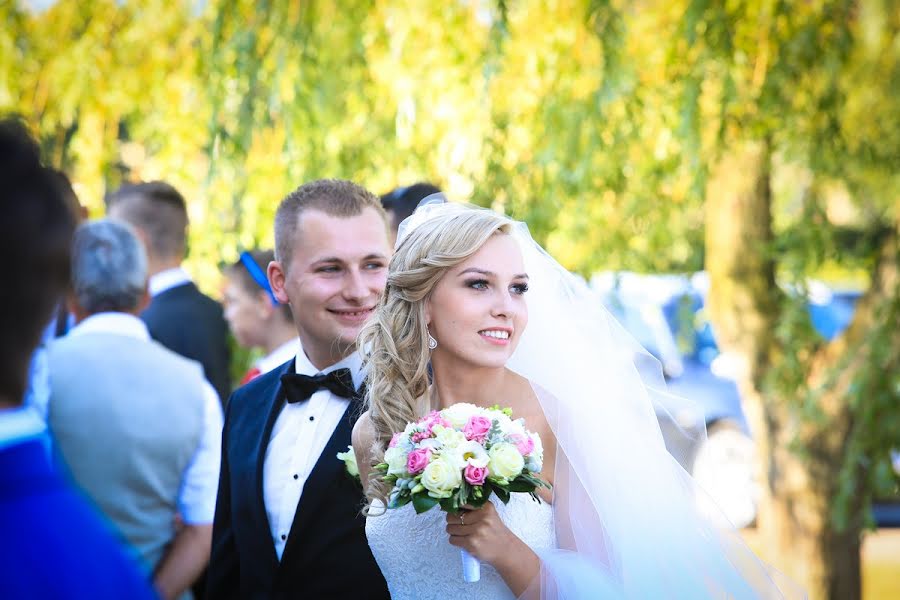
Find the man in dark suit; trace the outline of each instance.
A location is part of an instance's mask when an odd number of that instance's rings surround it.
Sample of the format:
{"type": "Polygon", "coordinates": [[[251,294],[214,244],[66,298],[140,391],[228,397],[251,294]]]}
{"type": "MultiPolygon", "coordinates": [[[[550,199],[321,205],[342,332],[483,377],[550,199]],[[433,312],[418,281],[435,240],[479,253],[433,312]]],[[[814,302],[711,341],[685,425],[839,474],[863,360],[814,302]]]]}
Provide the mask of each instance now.
{"type": "Polygon", "coordinates": [[[221,305],[200,292],[180,265],[186,253],[188,220],[184,197],[172,186],[158,181],[123,186],[107,198],[109,216],[125,221],[132,225],[144,240],[148,256],[150,304],[141,315],[153,338],[174,352],[201,363],[206,377],[216,390],[223,403],[230,392],[228,331],[221,305]]]}
{"type": "Polygon", "coordinates": [[[4,287],[0,314],[0,420],[0,557],[0,598],[155,598],[150,585],[125,555],[121,547],[88,505],[71,491],[51,468],[46,444],[45,425],[34,410],[22,407],[29,359],[68,284],[70,247],[75,224],[74,215],[67,209],[61,188],[51,171],[40,164],[38,148],[22,125],[10,119],[0,122],[0,239],[0,281],[4,287]]]}
{"type": "Polygon", "coordinates": [[[364,378],[360,356],[355,351],[356,337],[383,294],[390,252],[385,214],[376,196],[349,181],[321,180],[302,186],[282,200],[275,218],[276,260],[268,264],[268,278],[278,302],[290,304],[300,341],[297,357],[237,390],[227,404],[222,447],[223,451],[207,592],[207,598],[389,598],[387,587],[365,539],[362,486],[348,475],[335,454],[348,448],[353,424],[361,410],[361,386],[364,378]]]}

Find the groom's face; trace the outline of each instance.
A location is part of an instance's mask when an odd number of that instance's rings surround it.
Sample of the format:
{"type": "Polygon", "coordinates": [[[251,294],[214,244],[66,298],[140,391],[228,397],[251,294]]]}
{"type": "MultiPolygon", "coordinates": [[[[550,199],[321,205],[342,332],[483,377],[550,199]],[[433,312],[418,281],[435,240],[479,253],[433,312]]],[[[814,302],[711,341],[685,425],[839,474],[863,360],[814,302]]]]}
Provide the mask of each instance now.
{"type": "Polygon", "coordinates": [[[321,369],[340,361],[353,350],[359,331],[372,314],[384,290],[390,253],[386,223],[380,214],[371,208],[366,208],[359,215],[344,217],[333,216],[316,209],[308,209],[300,214],[294,242],[292,257],[286,272],[277,260],[269,265],[269,278],[278,301],[290,304],[303,349],[314,365],[321,369]]]}
{"type": "Polygon", "coordinates": [[[529,319],[525,298],[528,282],[521,253],[515,240],[507,234],[496,234],[489,239],[478,252],[462,263],[448,270],[437,284],[426,304],[426,319],[431,334],[439,344],[432,354],[432,361],[450,360],[481,367],[500,367],[505,365],[515,349],[529,319]]]}

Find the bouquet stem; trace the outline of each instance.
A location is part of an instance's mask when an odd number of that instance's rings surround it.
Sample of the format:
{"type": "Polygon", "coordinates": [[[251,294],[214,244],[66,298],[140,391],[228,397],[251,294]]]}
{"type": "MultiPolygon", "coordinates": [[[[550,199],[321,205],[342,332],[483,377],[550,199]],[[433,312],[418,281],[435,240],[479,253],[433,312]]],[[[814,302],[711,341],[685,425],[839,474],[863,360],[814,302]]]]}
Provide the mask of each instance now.
{"type": "Polygon", "coordinates": [[[464,549],[460,549],[463,569],[463,575],[464,581],[468,583],[480,581],[480,561],[475,557],[470,554],[464,549]]]}

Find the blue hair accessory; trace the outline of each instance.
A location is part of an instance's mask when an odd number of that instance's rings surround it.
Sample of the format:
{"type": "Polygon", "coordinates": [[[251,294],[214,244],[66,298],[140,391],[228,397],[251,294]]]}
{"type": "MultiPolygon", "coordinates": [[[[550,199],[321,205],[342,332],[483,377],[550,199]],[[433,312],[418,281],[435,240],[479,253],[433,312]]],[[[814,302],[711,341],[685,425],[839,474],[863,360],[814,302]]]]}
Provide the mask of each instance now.
{"type": "Polygon", "coordinates": [[[277,306],[279,303],[272,290],[268,280],[266,274],[253,258],[250,252],[245,251],[240,254],[240,260],[243,264],[252,278],[259,286],[263,290],[267,293],[270,298],[273,305],[277,306]]]}

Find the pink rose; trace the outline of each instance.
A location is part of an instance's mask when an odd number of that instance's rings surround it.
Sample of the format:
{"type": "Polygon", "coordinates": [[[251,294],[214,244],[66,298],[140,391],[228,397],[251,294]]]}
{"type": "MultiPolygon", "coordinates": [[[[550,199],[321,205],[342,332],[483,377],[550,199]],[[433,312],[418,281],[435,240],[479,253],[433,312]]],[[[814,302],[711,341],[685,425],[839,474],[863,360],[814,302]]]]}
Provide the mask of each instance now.
{"type": "Polygon", "coordinates": [[[530,436],[526,435],[515,434],[509,438],[516,446],[519,452],[524,456],[530,455],[534,449],[534,444],[533,440],[530,436]]]}
{"type": "Polygon", "coordinates": [[[464,427],[463,432],[467,440],[472,441],[483,442],[492,425],[491,420],[483,416],[475,415],[470,418],[464,427]]]}
{"type": "Polygon", "coordinates": [[[419,420],[418,425],[424,425],[425,429],[423,431],[415,433],[411,436],[413,443],[417,443],[433,436],[433,428],[437,425],[441,425],[448,428],[451,427],[450,423],[440,415],[438,411],[433,411],[428,415],[419,420]]]}
{"type": "Polygon", "coordinates": [[[424,422],[426,425],[428,430],[431,431],[435,425],[441,425],[445,427],[451,427],[450,423],[444,418],[441,415],[438,411],[433,411],[425,417],[424,422]]]}
{"type": "Polygon", "coordinates": [[[393,435],[389,443],[389,447],[392,448],[397,446],[402,435],[403,435],[402,432],[398,432],[393,435]]]}
{"type": "Polygon", "coordinates": [[[430,428],[424,431],[418,432],[412,434],[411,439],[413,443],[417,443],[432,436],[432,433],[430,428]]]}
{"type": "Polygon", "coordinates": [[[467,482],[472,485],[483,485],[489,473],[487,467],[478,467],[468,464],[464,471],[464,476],[467,482]]]}
{"type": "Polygon", "coordinates": [[[407,463],[407,471],[411,474],[415,474],[424,470],[430,460],[431,450],[427,448],[413,450],[413,451],[408,454],[407,463]]]}

